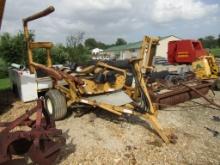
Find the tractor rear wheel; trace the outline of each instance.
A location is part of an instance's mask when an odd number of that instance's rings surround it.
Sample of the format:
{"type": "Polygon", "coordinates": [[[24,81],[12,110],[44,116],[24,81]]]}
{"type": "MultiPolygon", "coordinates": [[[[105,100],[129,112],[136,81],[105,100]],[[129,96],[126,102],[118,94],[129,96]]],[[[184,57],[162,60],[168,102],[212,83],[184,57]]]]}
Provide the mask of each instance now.
{"type": "Polygon", "coordinates": [[[53,116],[54,120],[60,120],[64,118],[66,116],[67,112],[67,105],[65,96],[59,91],[56,89],[52,89],[48,91],[45,95],[45,106],[48,113],[52,116],[53,116]]]}

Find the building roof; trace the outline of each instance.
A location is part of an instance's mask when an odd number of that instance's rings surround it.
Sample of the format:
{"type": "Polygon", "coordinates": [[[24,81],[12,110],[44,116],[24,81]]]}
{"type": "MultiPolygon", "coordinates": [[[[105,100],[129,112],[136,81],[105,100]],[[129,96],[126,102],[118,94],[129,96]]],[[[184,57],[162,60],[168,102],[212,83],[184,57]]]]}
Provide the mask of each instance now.
{"type": "Polygon", "coordinates": [[[159,37],[160,39],[160,41],[166,39],[170,37],[174,37],[180,39],[181,39],[181,38],[174,35],[167,35],[169,36],[159,37]]]}
{"type": "Polygon", "coordinates": [[[114,52],[126,50],[132,49],[136,49],[141,47],[141,45],[142,41],[138,41],[140,42],[129,43],[125,45],[115,46],[109,48],[105,50],[106,52],[110,51],[114,51],[114,52]]]}
{"type": "MultiPolygon", "coordinates": [[[[129,43],[125,45],[115,46],[109,48],[104,51],[107,52],[111,52],[109,51],[114,52],[119,52],[124,50],[137,49],[141,47],[142,41],[138,41],[140,42],[129,43]]],[[[180,39],[180,38],[173,35],[168,35],[170,36],[160,37],[159,36],[160,40],[163,40],[172,36],[173,36],[180,39]]]]}

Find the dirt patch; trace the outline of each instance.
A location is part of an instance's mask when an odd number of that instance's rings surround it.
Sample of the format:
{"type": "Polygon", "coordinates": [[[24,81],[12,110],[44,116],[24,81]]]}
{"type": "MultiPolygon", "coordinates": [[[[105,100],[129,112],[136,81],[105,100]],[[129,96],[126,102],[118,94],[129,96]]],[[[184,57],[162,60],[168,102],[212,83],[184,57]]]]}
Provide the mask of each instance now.
{"type": "Polygon", "coordinates": [[[27,110],[32,108],[37,104],[34,102],[26,103],[22,103],[24,102],[18,100],[14,94],[9,90],[5,90],[0,92],[0,121],[2,122],[11,121],[22,115],[27,110]]]}
{"type": "MultiPolygon", "coordinates": [[[[56,123],[58,128],[62,129],[67,139],[67,145],[64,147],[58,160],[58,164],[62,165],[77,164],[89,165],[94,164],[100,165],[105,164],[114,164],[118,165],[129,164],[182,164],[213,164],[220,165],[220,136],[214,137],[212,132],[208,131],[205,127],[218,131],[220,131],[220,122],[212,120],[212,116],[220,116],[220,110],[211,108],[209,104],[202,99],[197,99],[174,107],[170,107],[162,111],[159,111],[158,119],[164,129],[173,132],[178,138],[177,143],[173,144],[165,145],[157,135],[149,129],[149,125],[138,121],[134,118],[119,118],[106,112],[97,110],[79,117],[74,117],[74,113],[64,120],[56,123]]],[[[18,116],[36,104],[32,103],[25,104],[19,101],[14,100],[10,106],[10,110],[6,110],[0,117],[0,121],[7,121],[18,116]]],[[[216,92],[215,101],[220,104],[220,92],[216,92]]]]}

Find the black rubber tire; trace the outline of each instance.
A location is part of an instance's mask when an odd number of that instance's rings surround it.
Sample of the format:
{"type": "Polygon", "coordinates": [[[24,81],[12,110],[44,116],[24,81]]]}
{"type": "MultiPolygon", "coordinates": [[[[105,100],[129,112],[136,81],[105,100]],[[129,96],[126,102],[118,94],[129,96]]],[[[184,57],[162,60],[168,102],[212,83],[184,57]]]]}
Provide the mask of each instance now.
{"type": "Polygon", "coordinates": [[[65,118],[65,117],[67,113],[67,105],[65,96],[59,91],[55,89],[50,89],[45,95],[45,107],[48,113],[52,116],[53,116],[54,120],[60,120],[64,118],[65,118]],[[48,106],[49,102],[48,104],[49,100],[51,102],[51,106],[49,108],[48,106]]]}

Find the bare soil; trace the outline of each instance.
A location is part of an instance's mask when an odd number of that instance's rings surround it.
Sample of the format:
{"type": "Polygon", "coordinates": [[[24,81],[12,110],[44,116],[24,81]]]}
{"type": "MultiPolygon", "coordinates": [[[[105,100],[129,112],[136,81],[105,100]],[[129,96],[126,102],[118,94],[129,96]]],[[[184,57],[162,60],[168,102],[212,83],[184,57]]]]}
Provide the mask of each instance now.
{"type": "MultiPolygon", "coordinates": [[[[134,117],[120,118],[109,113],[97,109],[80,117],[73,117],[77,115],[73,110],[69,110],[70,113],[66,119],[56,123],[58,128],[63,130],[64,135],[67,139],[67,144],[63,148],[61,153],[57,161],[57,164],[62,165],[78,164],[85,165],[95,164],[99,165],[112,164],[119,165],[129,164],[133,165],[152,164],[188,164],[205,165],[207,164],[220,165],[220,135],[214,137],[212,132],[208,131],[205,127],[215,130],[220,132],[220,122],[213,120],[213,116],[220,116],[220,109],[216,109],[214,108],[201,98],[191,101],[159,111],[158,119],[161,125],[165,130],[173,132],[178,138],[177,143],[165,145],[158,136],[151,130],[149,125],[145,122],[141,121],[134,117]]],[[[27,103],[25,104],[12,97],[10,93],[6,93],[9,97],[3,96],[1,92],[0,97],[0,105],[1,110],[0,121],[7,121],[12,120],[24,112],[35,105],[35,103],[27,103]]],[[[216,92],[215,101],[220,105],[220,92],[216,92]]],[[[210,97],[213,97],[210,92],[210,97]]]]}

